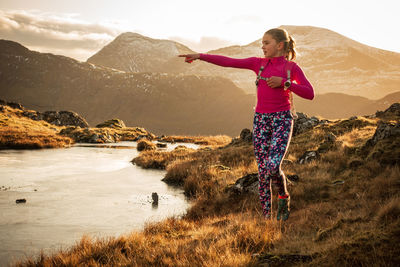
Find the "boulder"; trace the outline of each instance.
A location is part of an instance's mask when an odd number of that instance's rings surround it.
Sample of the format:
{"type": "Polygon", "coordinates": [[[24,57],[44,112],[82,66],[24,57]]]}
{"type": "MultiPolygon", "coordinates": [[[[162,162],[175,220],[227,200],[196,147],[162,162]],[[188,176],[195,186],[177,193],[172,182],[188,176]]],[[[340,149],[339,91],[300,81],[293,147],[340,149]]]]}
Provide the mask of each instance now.
{"type": "Polygon", "coordinates": [[[112,120],[108,120],[100,124],[96,125],[96,128],[102,128],[106,127],[111,128],[125,128],[126,126],[124,122],[122,120],[118,119],[110,119],[112,120]]]}
{"type": "Polygon", "coordinates": [[[399,117],[400,117],[400,103],[393,103],[389,108],[384,111],[378,111],[375,113],[376,117],[383,117],[387,115],[393,115],[399,117]]]}
{"type": "Polygon", "coordinates": [[[85,119],[80,116],[76,113],[71,111],[47,111],[43,113],[39,113],[39,117],[43,120],[44,120],[52,124],[59,126],[78,126],[82,128],[88,127],[89,126],[85,119]]]}
{"type": "Polygon", "coordinates": [[[318,159],[320,156],[318,151],[307,151],[299,158],[298,163],[301,164],[305,164],[309,163],[314,160],[318,159]]]}
{"type": "Polygon", "coordinates": [[[252,131],[246,128],[244,128],[241,132],[238,138],[233,138],[230,144],[228,144],[228,146],[235,145],[239,145],[252,144],[253,136],[253,135],[252,131]]]}
{"type": "Polygon", "coordinates": [[[252,131],[246,128],[242,130],[240,134],[240,140],[244,141],[245,142],[252,143],[253,136],[252,131]]]}
{"type": "Polygon", "coordinates": [[[380,121],[374,134],[372,138],[368,140],[361,150],[361,156],[364,157],[368,160],[373,160],[385,165],[400,165],[400,122],[384,122],[380,121]]]}
{"type": "Polygon", "coordinates": [[[378,124],[377,128],[372,138],[368,140],[366,144],[367,146],[371,146],[375,145],[378,141],[392,137],[396,136],[400,136],[400,122],[395,123],[379,121],[378,124]]]}
{"type": "Polygon", "coordinates": [[[310,118],[305,114],[300,112],[297,112],[297,117],[294,121],[293,131],[292,135],[295,136],[304,132],[320,124],[326,123],[328,121],[326,120],[320,120],[316,117],[314,116],[310,118]]]}
{"type": "Polygon", "coordinates": [[[231,192],[235,193],[236,194],[249,193],[249,192],[258,194],[258,173],[253,173],[242,177],[237,180],[234,185],[233,185],[229,188],[231,192]]]}
{"type": "Polygon", "coordinates": [[[154,205],[158,205],[159,197],[157,193],[158,192],[153,192],[152,195],[152,202],[153,200],[152,204],[154,205]]]}

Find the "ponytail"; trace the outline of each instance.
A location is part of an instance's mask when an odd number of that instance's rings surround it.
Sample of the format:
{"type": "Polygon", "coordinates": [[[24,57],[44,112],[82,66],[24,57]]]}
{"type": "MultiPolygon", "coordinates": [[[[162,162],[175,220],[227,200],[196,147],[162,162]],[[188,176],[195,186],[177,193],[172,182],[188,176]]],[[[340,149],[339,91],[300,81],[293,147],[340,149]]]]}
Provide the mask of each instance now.
{"type": "Polygon", "coordinates": [[[289,34],[289,42],[287,44],[287,48],[285,49],[286,51],[286,56],[285,54],[286,59],[291,61],[296,59],[296,51],[295,46],[296,44],[294,39],[289,34]]]}

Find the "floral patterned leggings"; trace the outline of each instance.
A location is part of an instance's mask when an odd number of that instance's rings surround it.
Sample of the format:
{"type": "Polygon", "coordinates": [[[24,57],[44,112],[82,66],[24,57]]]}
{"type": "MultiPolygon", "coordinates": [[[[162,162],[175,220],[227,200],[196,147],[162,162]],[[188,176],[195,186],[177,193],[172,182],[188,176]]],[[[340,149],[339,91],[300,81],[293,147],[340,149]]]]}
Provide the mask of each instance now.
{"type": "Polygon", "coordinates": [[[289,109],[288,111],[283,111],[271,113],[255,113],[253,127],[253,137],[254,151],[258,165],[259,189],[259,195],[264,216],[269,217],[271,213],[271,181],[278,186],[278,192],[280,196],[288,196],[288,194],[285,176],[281,169],[281,163],[287,151],[291,137],[293,125],[293,118],[289,109]]]}

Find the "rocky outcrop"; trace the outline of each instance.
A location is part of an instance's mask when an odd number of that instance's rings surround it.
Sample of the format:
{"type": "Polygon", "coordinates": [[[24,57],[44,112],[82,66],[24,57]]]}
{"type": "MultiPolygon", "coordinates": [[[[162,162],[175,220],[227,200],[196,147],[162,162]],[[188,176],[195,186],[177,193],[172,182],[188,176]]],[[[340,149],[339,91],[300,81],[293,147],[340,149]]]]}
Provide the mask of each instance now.
{"type": "Polygon", "coordinates": [[[58,126],[78,126],[82,128],[88,127],[89,126],[85,119],[76,113],[71,111],[46,111],[42,113],[41,112],[33,111],[29,111],[27,110],[23,112],[23,115],[31,119],[36,120],[42,120],[46,121],[51,124],[58,126]]]}
{"type": "Polygon", "coordinates": [[[68,136],[69,137],[75,140],[75,142],[80,143],[113,143],[119,141],[120,137],[120,135],[111,132],[106,130],[102,131],[96,131],[95,129],[91,128],[85,128],[83,129],[79,127],[68,127],[60,131],[60,135],[68,136]]]}
{"type": "Polygon", "coordinates": [[[69,111],[50,111],[40,112],[32,110],[27,110],[19,103],[12,102],[8,102],[4,100],[0,100],[0,105],[12,107],[12,108],[22,110],[22,115],[26,117],[36,121],[43,120],[51,124],[58,126],[78,126],[84,128],[89,126],[85,119],[79,115],[75,112],[69,111]]]}
{"type": "Polygon", "coordinates": [[[111,128],[125,128],[126,126],[124,122],[122,120],[118,119],[110,119],[112,120],[108,120],[100,124],[96,125],[97,128],[102,128],[106,127],[111,128]]]}
{"type": "Polygon", "coordinates": [[[252,173],[238,179],[235,183],[228,188],[229,191],[235,194],[252,193],[258,194],[258,173],[252,173]]]}
{"type": "Polygon", "coordinates": [[[395,123],[379,121],[377,128],[372,138],[367,141],[366,146],[373,146],[377,144],[380,140],[383,140],[392,137],[400,137],[400,122],[395,123]]]}
{"type": "Polygon", "coordinates": [[[400,117],[400,103],[394,103],[388,108],[384,111],[377,111],[375,115],[377,116],[375,117],[395,116],[400,117]]]}
{"type": "Polygon", "coordinates": [[[121,141],[137,141],[143,138],[145,138],[152,141],[155,137],[155,135],[146,131],[145,129],[138,127],[128,127],[120,129],[108,128],[90,128],[72,127],[68,127],[60,131],[60,135],[68,136],[76,141],[74,142],[83,143],[111,143],[121,141]]]}
{"type": "Polygon", "coordinates": [[[370,160],[374,160],[382,164],[387,164],[391,165],[400,164],[400,103],[393,103],[389,108],[384,111],[380,111],[376,113],[376,116],[382,119],[378,123],[377,127],[374,134],[365,144],[361,149],[359,153],[361,157],[370,160]]]}
{"type": "Polygon", "coordinates": [[[304,132],[318,125],[328,122],[328,120],[320,120],[316,117],[315,116],[311,117],[309,117],[305,114],[300,112],[297,112],[297,117],[294,122],[293,131],[292,135],[295,136],[304,132]]]}
{"type": "Polygon", "coordinates": [[[362,156],[367,159],[371,159],[377,161],[382,164],[387,164],[391,165],[400,164],[400,122],[386,122],[380,121],[374,134],[372,138],[368,140],[362,148],[362,156]]]}
{"type": "Polygon", "coordinates": [[[228,146],[235,145],[241,145],[252,144],[253,134],[251,130],[246,128],[243,128],[238,138],[233,138],[230,144],[228,144],[228,146]]]}

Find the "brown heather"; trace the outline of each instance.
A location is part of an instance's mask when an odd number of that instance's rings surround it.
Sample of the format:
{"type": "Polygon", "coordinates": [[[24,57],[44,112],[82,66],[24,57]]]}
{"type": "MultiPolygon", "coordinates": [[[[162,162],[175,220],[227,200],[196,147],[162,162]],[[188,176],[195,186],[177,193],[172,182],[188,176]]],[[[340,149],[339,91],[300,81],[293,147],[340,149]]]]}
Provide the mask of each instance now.
{"type": "MultiPolygon", "coordinates": [[[[298,182],[291,182],[288,187],[291,194],[291,214],[289,220],[284,223],[273,220],[265,221],[262,217],[257,194],[234,194],[228,188],[239,178],[257,170],[251,144],[247,144],[195,150],[181,149],[169,152],[144,151],[133,162],[146,168],[162,168],[167,170],[165,182],[182,186],[193,203],[183,218],[172,218],[156,223],[147,224],[142,231],[119,237],[93,240],[86,236],[73,247],[48,255],[41,254],[38,258],[22,261],[16,266],[397,266],[400,262],[399,244],[400,240],[400,169],[398,165],[383,165],[360,152],[363,145],[374,133],[378,119],[359,118],[355,120],[341,120],[319,126],[293,138],[283,169],[288,174],[297,174],[300,178],[298,182]],[[297,159],[307,150],[317,149],[329,131],[338,137],[331,149],[321,154],[320,159],[304,165],[297,164],[297,159]],[[357,160],[359,165],[349,165],[357,160]]],[[[276,208],[276,201],[274,196],[274,211],[276,208]]]]}
{"type": "Polygon", "coordinates": [[[72,138],[61,136],[57,134],[62,128],[55,126],[43,121],[35,121],[22,116],[22,111],[5,106],[4,105],[0,114],[0,148],[27,149],[50,148],[65,147],[70,146],[73,142],[72,138]]]}

